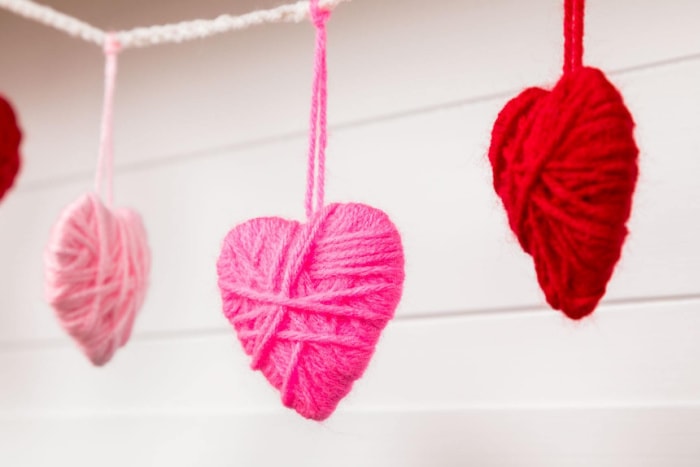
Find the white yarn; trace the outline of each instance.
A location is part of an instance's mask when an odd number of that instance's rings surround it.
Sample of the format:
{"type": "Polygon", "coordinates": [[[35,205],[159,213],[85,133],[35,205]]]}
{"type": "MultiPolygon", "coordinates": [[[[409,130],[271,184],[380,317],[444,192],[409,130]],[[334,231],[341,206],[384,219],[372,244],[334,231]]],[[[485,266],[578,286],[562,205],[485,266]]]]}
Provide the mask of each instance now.
{"type": "MultiPolygon", "coordinates": [[[[245,29],[250,27],[267,23],[292,22],[300,22],[309,16],[309,1],[299,1],[268,10],[260,10],[238,16],[234,16],[225,14],[210,20],[199,19],[170,24],[136,28],[115,33],[123,49],[149,46],[168,43],[178,43],[208,37],[226,32],[245,29]]],[[[80,20],[29,0],[0,0],[0,7],[31,20],[41,23],[102,47],[105,41],[106,32],[80,20]]],[[[339,4],[351,0],[320,0],[321,7],[332,9],[339,4]]]]}
{"type": "Polygon", "coordinates": [[[49,7],[32,2],[28,0],[0,0],[0,7],[8,10],[16,14],[62,31],[70,35],[101,46],[104,42],[105,38],[105,33],[101,30],[70,16],[57,11],[49,7]]]}

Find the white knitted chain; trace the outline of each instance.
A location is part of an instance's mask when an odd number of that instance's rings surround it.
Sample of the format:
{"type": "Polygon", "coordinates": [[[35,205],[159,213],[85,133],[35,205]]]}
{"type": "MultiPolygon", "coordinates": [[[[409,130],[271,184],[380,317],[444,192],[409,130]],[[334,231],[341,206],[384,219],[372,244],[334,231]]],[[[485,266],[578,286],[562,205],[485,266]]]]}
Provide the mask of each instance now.
{"type": "MultiPolygon", "coordinates": [[[[300,22],[309,16],[309,2],[305,0],[271,9],[255,11],[238,16],[223,14],[212,20],[199,19],[170,24],[136,28],[114,32],[123,49],[149,46],[168,43],[177,43],[204,38],[231,31],[241,30],[254,26],[268,23],[291,22],[300,22]]],[[[0,0],[0,7],[26,18],[46,25],[102,47],[106,36],[106,32],[78,19],[29,0],[0,0]]],[[[351,0],[320,0],[321,7],[331,9],[339,4],[351,0]]]]}

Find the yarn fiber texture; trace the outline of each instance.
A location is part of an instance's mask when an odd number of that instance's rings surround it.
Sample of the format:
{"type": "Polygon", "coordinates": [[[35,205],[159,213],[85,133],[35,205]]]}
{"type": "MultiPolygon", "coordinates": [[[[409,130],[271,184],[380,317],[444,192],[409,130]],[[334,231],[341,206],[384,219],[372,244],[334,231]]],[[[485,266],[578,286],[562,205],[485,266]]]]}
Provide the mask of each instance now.
{"type": "Polygon", "coordinates": [[[634,122],[619,92],[597,68],[583,67],[564,75],[551,91],[535,87],[528,89],[510,101],[500,113],[494,126],[489,156],[492,166],[494,187],[504,204],[510,225],[524,250],[533,257],[539,283],[549,304],[574,319],[579,319],[591,313],[605,293],[607,284],[619,259],[627,232],[626,223],[630,215],[638,171],[638,150],[633,137],[634,122]]]}
{"type": "Polygon", "coordinates": [[[365,204],[330,204],[315,213],[306,224],[274,217],[253,219],[234,228],[226,237],[217,266],[224,313],[233,326],[246,353],[252,357],[251,368],[260,370],[271,384],[281,392],[283,404],[309,419],[322,420],[331,415],[340,401],[350,391],[354,381],[360,378],[368,364],[382,330],[392,317],[401,297],[404,278],[404,258],[400,235],[386,214],[365,204]]]}
{"type": "Polygon", "coordinates": [[[16,177],[20,169],[20,145],[22,136],[15,113],[11,104],[4,97],[0,96],[0,201],[13,185],[16,177]]]}
{"type": "Polygon", "coordinates": [[[130,336],[134,321],[145,297],[150,266],[150,257],[145,230],[139,215],[128,209],[111,210],[102,203],[96,194],[89,193],[81,197],[63,211],[53,229],[45,255],[46,277],[46,296],[63,328],[69,333],[92,363],[98,367],[107,363],[118,349],[126,344],[130,336]]]}

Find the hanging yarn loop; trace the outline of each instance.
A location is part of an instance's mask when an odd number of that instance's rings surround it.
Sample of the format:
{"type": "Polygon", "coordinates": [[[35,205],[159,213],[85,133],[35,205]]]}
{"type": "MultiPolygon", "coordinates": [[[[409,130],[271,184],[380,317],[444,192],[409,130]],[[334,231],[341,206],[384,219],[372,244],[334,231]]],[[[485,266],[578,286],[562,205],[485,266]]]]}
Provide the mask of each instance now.
{"type": "Polygon", "coordinates": [[[524,250],[533,257],[538,280],[549,304],[574,320],[591,314],[605,293],[608,282],[620,257],[627,231],[626,223],[630,215],[638,171],[637,163],[638,151],[633,134],[634,122],[619,92],[598,69],[583,66],[583,0],[565,0],[564,43],[564,74],[552,90],[529,88],[513,99],[502,109],[494,125],[489,156],[493,171],[493,184],[507,211],[509,224],[524,250]]]}
{"type": "Polygon", "coordinates": [[[0,96],[0,201],[13,186],[21,166],[20,147],[22,136],[14,109],[10,103],[4,97],[0,96]]]}
{"type": "Polygon", "coordinates": [[[114,98],[116,85],[117,63],[117,56],[121,50],[121,44],[114,33],[107,33],[103,49],[105,58],[103,109],[101,124],[97,167],[95,179],[95,191],[99,194],[103,193],[108,206],[112,206],[113,188],[113,126],[114,98]]]}
{"type": "Polygon", "coordinates": [[[117,56],[121,48],[115,34],[108,34],[104,43],[105,65],[104,99],[94,193],[89,193],[82,196],[63,211],[52,231],[45,255],[46,285],[46,298],[53,308],[60,323],[94,365],[100,366],[106,364],[118,349],[128,342],[136,316],[144,301],[147,287],[147,279],[150,268],[150,257],[145,230],[139,215],[128,209],[112,210],[113,172],[113,104],[116,84],[117,56]],[[103,192],[106,203],[99,196],[103,192]]]}
{"type": "Polygon", "coordinates": [[[280,391],[283,404],[309,419],[323,420],[332,414],[341,399],[349,393],[355,380],[361,377],[371,358],[382,330],[393,316],[402,294],[404,275],[404,258],[400,235],[386,214],[372,207],[356,203],[324,205],[325,152],[327,144],[327,96],[326,25],[330,12],[320,8],[318,0],[311,0],[310,16],[316,29],[315,59],[310,118],[307,184],[305,203],[307,223],[272,217],[254,219],[237,226],[226,236],[217,265],[224,315],[234,327],[246,353],[251,356],[251,367],[262,372],[271,384],[280,391]]]}
{"type": "Polygon", "coordinates": [[[305,206],[307,219],[311,218],[314,212],[321,210],[324,205],[325,183],[325,162],[327,142],[327,65],[326,56],[327,42],[326,23],[330,16],[330,10],[321,9],[318,0],[310,0],[310,15],[317,32],[316,34],[314,71],[310,117],[307,181],[307,189],[305,201],[305,206]],[[314,195],[316,203],[314,207],[314,195]]]}
{"type": "Polygon", "coordinates": [[[585,10],[585,0],[565,0],[564,9],[564,61],[563,70],[564,74],[570,73],[576,71],[582,67],[583,59],[584,16],[585,10]]]}

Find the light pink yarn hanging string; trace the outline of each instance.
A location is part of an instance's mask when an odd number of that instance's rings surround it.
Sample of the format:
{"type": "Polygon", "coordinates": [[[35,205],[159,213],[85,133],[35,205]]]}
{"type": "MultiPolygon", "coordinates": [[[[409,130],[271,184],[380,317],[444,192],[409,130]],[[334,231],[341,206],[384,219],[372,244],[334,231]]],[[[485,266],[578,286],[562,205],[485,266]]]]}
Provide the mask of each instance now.
{"type": "Polygon", "coordinates": [[[45,255],[46,285],[46,296],[62,326],[75,341],[92,363],[99,366],[108,362],[119,348],[126,344],[130,336],[136,315],[145,297],[150,260],[145,231],[139,215],[128,209],[112,210],[113,174],[113,107],[119,43],[111,33],[105,41],[105,86],[99,150],[94,193],[87,193],[67,207],[61,214],[52,231],[45,255]],[[100,199],[101,192],[106,199],[106,206],[100,199]]]}
{"type": "Polygon", "coordinates": [[[113,34],[107,34],[104,47],[105,61],[105,81],[103,103],[98,161],[95,180],[95,193],[101,194],[104,182],[104,195],[108,206],[112,207],[113,197],[113,115],[117,68],[117,56],[121,49],[119,42],[113,34]]]}
{"type": "Polygon", "coordinates": [[[327,114],[326,22],[331,12],[320,8],[318,0],[311,0],[310,15],[316,29],[315,60],[310,121],[306,195],[305,199],[306,223],[274,217],[252,219],[237,226],[226,236],[217,265],[224,314],[235,329],[245,352],[251,357],[251,368],[260,371],[281,394],[282,403],[308,419],[322,420],[330,416],[368,365],[382,330],[392,317],[401,297],[404,278],[404,259],[400,236],[395,226],[384,212],[364,204],[354,203],[324,205],[325,157],[327,142],[327,114]]]}

